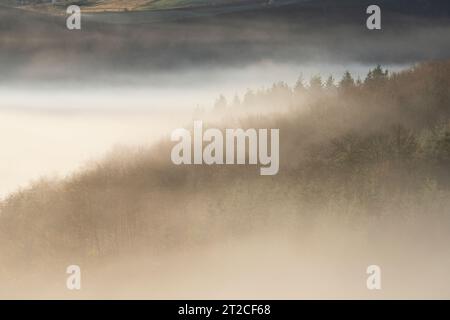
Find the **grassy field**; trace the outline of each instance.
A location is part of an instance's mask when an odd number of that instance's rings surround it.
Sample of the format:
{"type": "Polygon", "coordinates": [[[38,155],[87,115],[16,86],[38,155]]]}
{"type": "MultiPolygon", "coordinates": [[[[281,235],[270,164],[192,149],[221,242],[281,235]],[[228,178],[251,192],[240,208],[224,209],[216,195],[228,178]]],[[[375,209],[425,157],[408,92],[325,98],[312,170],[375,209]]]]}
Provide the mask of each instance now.
{"type": "Polygon", "coordinates": [[[108,0],[100,1],[92,0],[58,1],[54,5],[50,2],[43,3],[35,0],[27,1],[21,4],[16,1],[2,0],[0,4],[19,7],[30,10],[56,14],[62,14],[69,4],[74,4],[79,5],[85,13],[112,12],[134,11],[151,10],[165,10],[187,8],[213,7],[231,5],[266,5],[269,1],[263,0],[108,0]]]}

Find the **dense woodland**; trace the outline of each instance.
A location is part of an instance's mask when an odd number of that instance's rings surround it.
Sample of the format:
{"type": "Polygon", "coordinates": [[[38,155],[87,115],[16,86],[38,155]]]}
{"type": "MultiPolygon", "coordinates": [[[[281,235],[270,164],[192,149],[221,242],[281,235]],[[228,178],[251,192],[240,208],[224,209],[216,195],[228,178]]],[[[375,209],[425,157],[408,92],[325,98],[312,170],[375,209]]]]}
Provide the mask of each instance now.
{"type": "Polygon", "coordinates": [[[367,228],[367,221],[392,220],[409,220],[419,216],[435,222],[437,232],[448,233],[450,194],[450,61],[422,63],[400,73],[390,73],[379,66],[371,70],[365,79],[354,79],[349,72],[340,79],[314,77],[308,81],[301,78],[293,88],[282,81],[268,89],[250,90],[244,95],[230,100],[220,97],[213,112],[223,119],[208,126],[254,128],[280,128],[280,169],[278,175],[271,177],[260,176],[255,166],[174,166],[170,160],[171,143],[168,138],[151,147],[116,150],[103,159],[72,176],[61,180],[44,179],[12,194],[0,204],[0,254],[2,261],[0,272],[13,269],[19,271],[30,266],[45,267],[50,259],[63,263],[68,256],[92,263],[133,251],[158,252],[211,242],[250,233],[256,230],[269,230],[279,223],[293,232],[301,232],[313,225],[317,216],[333,216],[343,223],[354,223],[356,227],[367,228]]]}

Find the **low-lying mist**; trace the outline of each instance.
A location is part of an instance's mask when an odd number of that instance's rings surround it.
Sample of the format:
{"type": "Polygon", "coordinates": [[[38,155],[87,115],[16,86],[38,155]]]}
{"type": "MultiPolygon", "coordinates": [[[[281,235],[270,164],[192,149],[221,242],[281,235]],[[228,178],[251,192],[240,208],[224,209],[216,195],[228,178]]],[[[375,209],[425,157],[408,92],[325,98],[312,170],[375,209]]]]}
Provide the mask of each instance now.
{"type": "MultiPolygon", "coordinates": [[[[21,187],[25,187],[32,180],[37,180],[44,175],[64,176],[73,172],[87,161],[101,157],[107,152],[118,145],[149,145],[155,142],[174,129],[187,124],[194,117],[216,116],[210,112],[216,101],[222,94],[231,104],[236,97],[244,97],[249,89],[261,90],[269,88],[281,79],[294,86],[300,75],[305,79],[321,74],[325,76],[332,74],[339,78],[348,69],[354,76],[363,78],[369,67],[356,64],[345,67],[340,65],[276,64],[272,62],[261,62],[239,69],[229,67],[212,69],[200,68],[175,72],[157,72],[144,76],[125,74],[115,74],[116,83],[84,84],[69,81],[58,84],[45,81],[38,84],[9,84],[0,88],[1,105],[0,116],[0,140],[4,153],[0,166],[1,179],[0,184],[0,197],[3,197],[21,187]]],[[[403,66],[391,65],[390,70],[400,70],[403,66]]],[[[274,106],[265,106],[265,110],[270,113],[274,106]]],[[[286,109],[287,104],[283,102],[277,106],[286,109]]],[[[247,108],[243,113],[252,113],[251,108],[247,108]]],[[[260,105],[259,112],[263,110],[260,105]]]]}
{"type": "Polygon", "coordinates": [[[365,79],[357,81],[348,72],[338,81],[317,77],[291,85],[279,82],[268,88],[249,90],[232,100],[219,99],[213,109],[192,117],[206,119],[207,127],[228,128],[280,128],[280,170],[276,176],[260,176],[253,166],[175,166],[169,158],[173,143],[166,137],[148,147],[118,148],[111,154],[64,179],[43,179],[24,189],[9,195],[0,205],[1,297],[103,298],[448,298],[450,256],[448,252],[449,229],[450,145],[450,65],[448,61],[424,63],[404,71],[389,74],[379,67],[372,69],[365,79]],[[366,287],[366,267],[373,263],[382,268],[383,291],[368,291],[366,287]],[[82,268],[82,291],[67,291],[65,268],[73,263],[82,268]]]}
{"type": "Polygon", "coordinates": [[[397,5],[397,1],[383,1],[383,31],[373,33],[365,27],[367,1],[351,1],[339,5],[334,0],[302,2],[286,6],[185,19],[172,19],[154,22],[150,19],[138,22],[132,15],[145,15],[146,12],[125,12],[113,14],[111,18],[96,14],[83,18],[82,29],[74,32],[67,30],[64,17],[53,16],[22,10],[1,7],[0,16],[0,65],[2,69],[1,85],[20,84],[39,85],[47,81],[59,85],[66,82],[96,87],[105,83],[131,84],[143,77],[150,78],[154,73],[165,72],[180,74],[199,69],[207,73],[230,68],[241,69],[263,62],[288,65],[335,65],[366,64],[403,65],[434,59],[443,59],[449,56],[450,51],[448,5],[419,1],[409,1],[404,7],[397,5]],[[114,17],[129,17],[132,23],[117,22],[114,17]]]}

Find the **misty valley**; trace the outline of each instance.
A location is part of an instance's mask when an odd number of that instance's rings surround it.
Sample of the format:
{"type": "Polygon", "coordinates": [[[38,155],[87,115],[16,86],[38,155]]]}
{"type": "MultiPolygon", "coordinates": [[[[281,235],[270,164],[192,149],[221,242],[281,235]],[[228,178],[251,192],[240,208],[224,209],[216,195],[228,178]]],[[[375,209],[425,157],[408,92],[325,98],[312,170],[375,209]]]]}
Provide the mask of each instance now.
{"type": "MultiPolygon", "coordinates": [[[[21,4],[0,0],[0,147],[0,299],[445,299],[449,297],[450,171],[450,7],[443,0],[378,1],[379,10],[367,10],[371,1],[249,1],[85,1],[78,3],[81,9],[81,29],[67,30],[66,2],[29,1],[21,4]]],[[[215,310],[182,304],[180,312],[214,316],[215,310]]],[[[258,312],[259,306],[242,306],[242,312],[258,312]]]]}

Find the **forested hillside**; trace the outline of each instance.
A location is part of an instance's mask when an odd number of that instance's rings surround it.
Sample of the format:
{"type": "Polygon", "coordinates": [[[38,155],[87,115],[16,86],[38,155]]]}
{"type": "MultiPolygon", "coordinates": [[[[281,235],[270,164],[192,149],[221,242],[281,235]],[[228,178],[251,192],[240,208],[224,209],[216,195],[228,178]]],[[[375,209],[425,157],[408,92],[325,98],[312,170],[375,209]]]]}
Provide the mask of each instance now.
{"type": "Polygon", "coordinates": [[[214,242],[287,223],[292,231],[319,216],[333,216],[364,228],[367,221],[426,219],[444,234],[448,234],[450,189],[450,62],[425,63],[399,73],[391,74],[379,67],[372,69],[365,80],[354,79],[348,72],[341,80],[314,78],[307,82],[300,80],[294,88],[280,82],[268,89],[252,91],[227,103],[225,98],[219,99],[214,113],[223,117],[220,123],[205,122],[205,126],[229,128],[280,128],[280,169],[278,175],[270,177],[260,176],[254,166],[175,166],[169,158],[173,143],[166,139],[149,148],[119,150],[67,179],[55,181],[43,179],[29,188],[15,192],[0,204],[0,247],[4,270],[19,270],[29,265],[38,266],[51,260],[60,261],[69,256],[91,263],[144,248],[147,252],[159,252],[214,242]]]}

